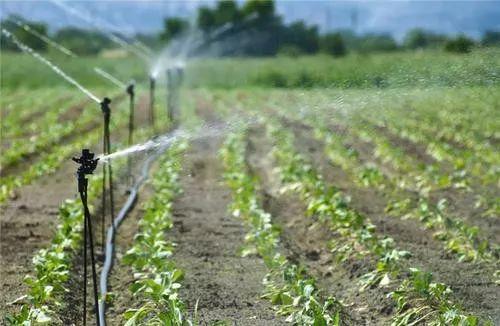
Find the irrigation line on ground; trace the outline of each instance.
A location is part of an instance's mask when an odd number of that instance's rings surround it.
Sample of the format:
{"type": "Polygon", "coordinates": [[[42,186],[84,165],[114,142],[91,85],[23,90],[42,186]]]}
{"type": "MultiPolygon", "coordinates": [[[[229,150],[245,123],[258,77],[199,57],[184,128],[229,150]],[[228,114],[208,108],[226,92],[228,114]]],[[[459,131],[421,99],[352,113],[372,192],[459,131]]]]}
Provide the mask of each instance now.
{"type": "Polygon", "coordinates": [[[126,202],[119,212],[116,218],[108,229],[107,233],[105,251],[105,259],[100,277],[100,285],[101,299],[99,302],[99,315],[100,325],[105,326],[106,324],[105,314],[106,306],[107,286],[108,276],[112,268],[113,264],[114,253],[115,237],[119,227],[130,211],[131,211],[135,204],[137,199],[139,189],[148,177],[150,169],[155,160],[171,145],[167,143],[147,159],[142,167],[140,178],[136,180],[133,186],[129,189],[130,193],[126,202]]]}

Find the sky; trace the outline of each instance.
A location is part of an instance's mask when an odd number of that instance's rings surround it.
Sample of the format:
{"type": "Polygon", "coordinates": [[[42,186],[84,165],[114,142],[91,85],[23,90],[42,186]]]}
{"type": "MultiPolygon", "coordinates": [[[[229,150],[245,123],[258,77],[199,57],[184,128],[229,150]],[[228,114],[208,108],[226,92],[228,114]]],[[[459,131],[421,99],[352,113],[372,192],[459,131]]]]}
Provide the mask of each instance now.
{"type": "MultiPolygon", "coordinates": [[[[377,33],[388,33],[400,40],[410,28],[421,27],[433,31],[448,34],[464,33],[477,38],[486,30],[500,30],[500,1],[356,1],[276,0],[277,11],[284,17],[285,23],[301,19],[310,24],[317,24],[322,32],[345,28],[350,28],[362,33],[372,32],[377,33]]],[[[139,32],[144,33],[157,32],[162,29],[164,17],[174,16],[195,17],[196,9],[201,5],[213,6],[214,1],[205,0],[171,1],[146,0],[84,1],[66,1],[65,4],[76,9],[82,14],[89,13],[92,20],[97,20],[98,25],[118,29],[127,33],[139,32]]],[[[0,18],[13,13],[19,14],[27,18],[46,22],[52,31],[65,26],[91,27],[86,21],[69,15],[50,1],[43,0],[33,1],[15,1],[1,0],[0,18]]]]}

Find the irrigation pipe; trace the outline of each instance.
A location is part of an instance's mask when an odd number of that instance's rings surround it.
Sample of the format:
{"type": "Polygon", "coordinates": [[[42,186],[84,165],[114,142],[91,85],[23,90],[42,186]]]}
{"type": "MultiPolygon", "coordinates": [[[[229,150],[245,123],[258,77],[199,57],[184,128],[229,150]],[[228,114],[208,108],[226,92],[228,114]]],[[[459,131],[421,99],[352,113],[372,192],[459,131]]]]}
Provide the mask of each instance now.
{"type": "Polygon", "coordinates": [[[99,302],[99,318],[101,326],[105,326],[106,324],[105,313],[106,307],[105,303],[107,294],[107,284],[108,276],[113,266],[115,238],[118,229],[120,225],[134,206],[137,199],[139,189],[148,177],[150,169],[155,160],[170,146],[168,145],[163,146],[145,161],[141,171],[141,175],[136,181],[130,189],[130,193],[126,202],[119,212],[116,218],[108,229],[107,233],[105,251],[105,259],[102,271],[100,277],[100,285],[101,299],[99,302]]]}

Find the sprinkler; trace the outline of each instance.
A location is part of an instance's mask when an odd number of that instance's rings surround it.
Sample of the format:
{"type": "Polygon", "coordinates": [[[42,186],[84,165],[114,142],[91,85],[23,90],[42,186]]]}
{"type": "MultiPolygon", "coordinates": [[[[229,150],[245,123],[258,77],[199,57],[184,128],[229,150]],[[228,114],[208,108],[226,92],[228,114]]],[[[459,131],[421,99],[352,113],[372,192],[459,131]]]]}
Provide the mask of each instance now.
{"type": "MultiPolygon", "coordinates": [[[[102,236],[102,241],[101,243],[104,250],[105,234],[105,221],[107,201],[106,199],[107,193],[107,188],[109,188],[109,194],[111,217],[111,224],[113,224],[114,212],[114,203],[113,184],[112,169],[111,160],[108,160],[107,164],[103,165],[102,199],[102,218],[101,222],[102,236]],[[105,182],[108,181],[108,184],[105,182]]],[[[109,105],[111,102],[110,98],[105,97],[100,104],[103,115],[104,120],[103,137],[103,153],[108,155],[111,151],[110,134],[109,127],[111,111],[109,105]]]]}
{"type": "Polygon", "coordinates": [[[99,159],[94,159],[94,153],[90,152],[89,149],[82,149],[81,157],[77,158],[74,157],[73,160],[80,165],[77,170],[78,190],[84,210],[84,244],[83,248],[84,258],[84,269],[83,300],[83,325],[86,325],[86,316],[87,312],[86,301],[87,293],[86,289],[87,285],[87,238],[89,244],[92,269],[92,276],[94,297],[94,301],[96,317],[96,322],[98,326],[100,325],[99,316],[98,296],[97,283],[97,278],[95,262],[93,236],[90,212],[88,208],[87,198],[88,195],[87,191],[88,183],[87,175],[93,174],[99,159]]]}
{"type": "Polygon", "coordinates": [[[134,107],[135,87],[134,82],[132,82],[127,86],[126,91],[129,96],[130,101],[129,106],[129,129],[128,140],[128,144],[130,147],[133,143],[134,120],[134,107]]]}
{"type": "Polygon", "coordinates": [[[184,68],[182,66],[178,66],[176,67],[177,77],[177,83],[179,87],[182,85],[184,76],[184,68]]]}
{"type": "Polygon", "coordinates": [[[154,76],[152,74],[150,77],[150,101],[149,105],[150,113],[149,119],[150,117],[150,124],[152,127],[154,132],[156,133],[155,121],[154,106],[154,102],[155,88],[156,80],[154,76]]]}
{"type": "MultiPolygon", "coordinates": [[[[130,101],[129,122],[128,145],[132,146],[133,141],[134,119],[134,99],[135,93],[134,88],[135,86],[133,81],[126,85],[122,82],[109,73],[99,68],[95,67],[94,70],[95,72],[109,81],[121,89],[125,89],[126,93],[129,95],[130,101]]],[[[129,157],[128,164],[128,172],[129,178],[131,173],[131,161],[129,157]]],[[[109,111],[109,107],[103,109],[103,112],[109,111]]]]}

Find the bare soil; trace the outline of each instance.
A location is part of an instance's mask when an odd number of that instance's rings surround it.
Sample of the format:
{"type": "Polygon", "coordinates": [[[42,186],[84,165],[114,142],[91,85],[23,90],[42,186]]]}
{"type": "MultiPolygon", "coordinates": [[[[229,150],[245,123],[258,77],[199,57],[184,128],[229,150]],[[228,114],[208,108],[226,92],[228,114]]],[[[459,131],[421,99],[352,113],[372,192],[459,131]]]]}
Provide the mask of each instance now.
{"type": "Polygon", "coordinates": [[[222,175],[223,171],[216,153],[220,145],[221,139],[211,138],[192,143],[184,161],[185,169],[180,181],[183,193],[174,203],[174,226],[171,239],[177,244],[173,259],[186,275],[180,294],[192,316],[196,316],[201,325],[211,325],[221,321],[231,325],[282,325],[284,320],[277,318],[269,304],[260,298],[264,289],[261,282],[267,272],[263,263],[258,257],[241,257],[239,253],[245,234],[242,224],[227,211],[231,199],[229,190],[223,185],[222,175]]]}
{"type": "Polygon", "coordinates": [[[500,299],[500,292],[493,281],[493,274],[495,270],[495,264],[459,262],[453,255],[445,253],[441,243],[434,239],[431,232],[425,229],[417,222],[413,220],[405,220],[387,215],[384,211],[387,201],[387,195],[372,188],[360,188],[354,184],[342,169],[330,163],[323,152],[323,144],[313,139],[312,135],[304,128],[292,127],[296,135],[297,147],[313,164],[320,172],[328,183],[332,184],[351,198],[351,206],[369,218],[376,226],[380,236],[389,236],[393,238],[398,248],[408,250],[412,253],[412,257],[406,261],[405,267],[418,267],[428,271],[432,271],[436,281],[446,283],[453,291],[454,301],[460,303],[468,311],[480,314],[484,317],[493,319],[496,323],[500,322],[500,310],[496,304],[500,299]]]}

